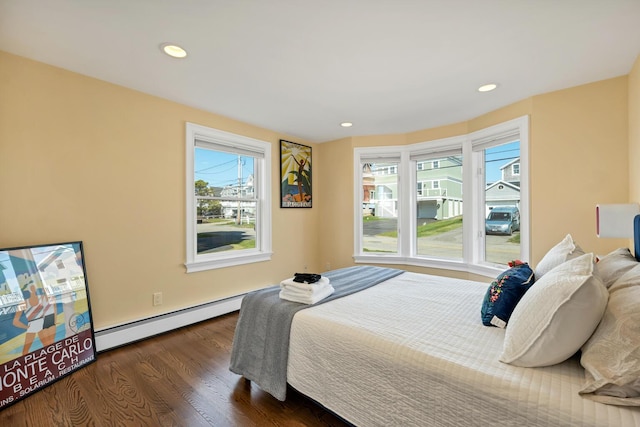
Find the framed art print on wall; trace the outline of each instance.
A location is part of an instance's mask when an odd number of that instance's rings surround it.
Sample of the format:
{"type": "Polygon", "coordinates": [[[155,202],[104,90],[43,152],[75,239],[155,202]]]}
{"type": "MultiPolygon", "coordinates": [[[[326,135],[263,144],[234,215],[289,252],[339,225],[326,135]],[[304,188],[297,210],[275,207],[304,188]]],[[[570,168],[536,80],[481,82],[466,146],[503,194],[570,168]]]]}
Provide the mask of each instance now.
{"type": "Polygon", "coordinates": [[[280,140],[281,190],[281,208],[312,208],[312,151],[311,147],[284,140],[280,140]]]}
{"type": "Polygon", "coordinates": [[[22,399],[67,375],[96,360],[95,340],[86,279],[82,241],[41,245],[37,245],[0,249],[0,410],[22,399]]]}

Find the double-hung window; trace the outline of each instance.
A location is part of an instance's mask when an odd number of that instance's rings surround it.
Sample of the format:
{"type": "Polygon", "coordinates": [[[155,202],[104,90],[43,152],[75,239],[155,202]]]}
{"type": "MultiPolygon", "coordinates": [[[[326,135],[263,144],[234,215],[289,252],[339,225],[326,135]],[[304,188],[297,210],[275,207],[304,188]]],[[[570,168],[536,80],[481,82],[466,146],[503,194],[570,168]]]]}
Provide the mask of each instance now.
{"type": "Polygon", "coordinates": [[[475,172],[475,189],[473,193],[476,200],[475,220],[474,224],[476,243],[473,247],[473,260],[490,265],[503,265],[514,259],[528,260],[529,248],[529,221],[528,147],[528,120],[519,119],[470,134],[470,142],[475,172]]]}
{"type": "Polygon", "coordinates": [[[393,153],[389,155],[383,152],[375,153],[375,152],[361,158],[359,179],[361,183],[360,191],[363,196],[360,200],[359,207],[361,213],[359,234],[362,238],[358,243],[363,252],[398,254],[398,239],[397,228],[399,209],[398,200],[399,186],[398,166],[401,158],[393,153]]]}
{"type": "Polygon", "coordinates": [[[198,125],[187,123],[186,136],[186,148],[187,192],[186,205],[187,225],[186,236],[187,272],[197,271],[268,260],[271,255],[270,181],[271,145],[266,142],[198,125]]]}
{"type": "Polygon", "coordinates": [[[463,258],[462,224],[463,188],[463,175],[462,138],[454,138],[427,144],[420,144],[409,147],[409,167],[416,163],[424,163],[428,166],[411,174],[416,182],[426,181],[431,184],[421,192],[410,192],[411,204],[413,214],[409,223],[412,227],[411,257],[417,259],[446,259],[461,262],[463,258]]]}
{"type": "Polygon", "coordinates": [[[404,146],[374,147],[359,147],[354,150],[354,178],[356,199],[354,203],[354,259],[359,262],[403,264],[459,270],[492,275],[514,259],[529,259],[528,181],[528,117],[523,117],[466,135],[404,146]],[[501,222],[493,221],[492,216],[501,217],[501,222]]]}

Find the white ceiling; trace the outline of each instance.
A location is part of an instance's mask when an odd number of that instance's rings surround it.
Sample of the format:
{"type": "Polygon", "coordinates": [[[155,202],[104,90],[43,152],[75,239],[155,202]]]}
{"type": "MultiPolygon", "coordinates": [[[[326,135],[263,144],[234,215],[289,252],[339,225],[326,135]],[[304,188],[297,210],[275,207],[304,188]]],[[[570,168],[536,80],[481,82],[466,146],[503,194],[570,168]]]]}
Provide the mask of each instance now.
{"type": "Polygon", "coordinates": [[[26,57],[313,142],[322,142],[352,135],[403,133],[463,121],[531,96],[568,87],[627,74],[640,53],[640,0],[11,0],[0,0],[0,50],[26,57]],[[180,43],[189,53],[187,60],[169,59],[158,47],[165,42],[180,43]],[[488,93],[476,92],[480,84],[496,81],[500,88],[488,93]],[[355,126],[345,129],[338,124],[350,120],[355,126]]]}

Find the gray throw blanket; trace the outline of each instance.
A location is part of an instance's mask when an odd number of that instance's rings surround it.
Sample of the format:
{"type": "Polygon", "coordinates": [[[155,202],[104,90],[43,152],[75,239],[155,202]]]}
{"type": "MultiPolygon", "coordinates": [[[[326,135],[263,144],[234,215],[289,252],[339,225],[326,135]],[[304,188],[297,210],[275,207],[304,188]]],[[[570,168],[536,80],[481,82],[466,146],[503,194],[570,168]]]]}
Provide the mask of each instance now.
{"type": "Polygon", "coordinates": [[[294,314],[300,310],[327,302],[360,291],[403,273],[402,270],[370,266],[356,266],[330,271],[322,275],[329,279],[336,292],[313,305],[308,305],[279,299],[280,285],[249,293],[243,298],[234,337],[231,357],[230,370],[256,383],[262,389],[281,401],[285,401],[287,384],[287,370],[290,329],[294,314]]]}

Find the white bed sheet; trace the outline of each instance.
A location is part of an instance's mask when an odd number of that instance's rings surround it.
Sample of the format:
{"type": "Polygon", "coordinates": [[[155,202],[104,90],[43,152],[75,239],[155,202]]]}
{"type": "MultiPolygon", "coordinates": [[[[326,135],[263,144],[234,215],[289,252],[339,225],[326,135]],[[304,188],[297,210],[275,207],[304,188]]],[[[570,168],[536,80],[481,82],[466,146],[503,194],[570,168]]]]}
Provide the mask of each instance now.
{"type": "Polygon", "coordinates": [[[361,292],[298,312],[292,323],[287,376],[290,385],[355,425],[364,426],[468,426],[482,425],[503,426],[640,426],[640,409],[605,405],[581,397],[578,392],[584,381],[583,370],[576,358],[547,368],[520,368],[498,362],[505,330],[483,326],[480,319],[481,300],[490,284],[408,272],[361,292]]]}

